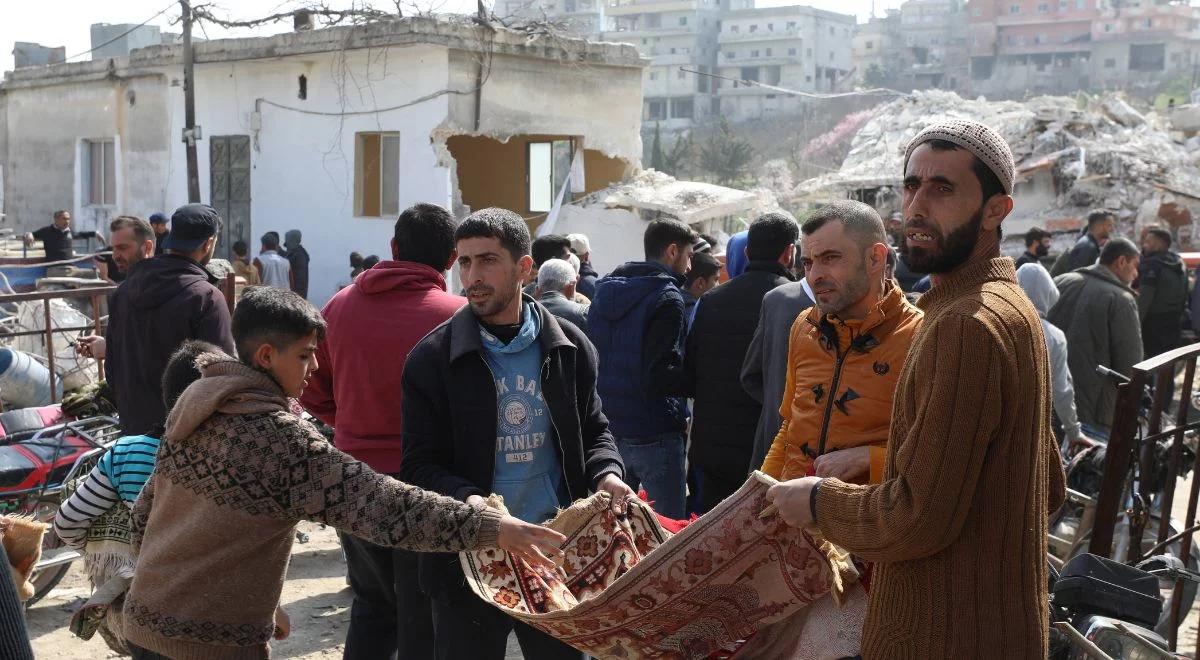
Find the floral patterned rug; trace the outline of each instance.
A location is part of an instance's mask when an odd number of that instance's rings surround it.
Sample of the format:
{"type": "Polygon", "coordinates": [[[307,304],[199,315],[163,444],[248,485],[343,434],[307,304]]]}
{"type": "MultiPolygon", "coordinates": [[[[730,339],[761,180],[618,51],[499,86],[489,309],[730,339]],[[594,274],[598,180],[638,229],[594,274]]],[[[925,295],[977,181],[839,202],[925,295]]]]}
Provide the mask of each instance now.
{"type": "Polygon", "coordinates": [[[736,651],[738,645],[764,627],[787,618],[828,595],[841,602],[844,589],[858,578],[846,554],[829,544],[786,527],[776,515],[759,516],[766,508],[765,493],[775,480],[757,471],[736,493],[674,536],[662,528],[654,512],[643,502],[631,503],[627,515],[617,516],[610,511],[608,494],[597,494],[563,511],[548,525],[567,536],[564,565],[556,572],[534,568],[498,549],[459,553],[467,580],[477,595],[508,613],[597,658],[638,658],[689,659],[736,651]]]}

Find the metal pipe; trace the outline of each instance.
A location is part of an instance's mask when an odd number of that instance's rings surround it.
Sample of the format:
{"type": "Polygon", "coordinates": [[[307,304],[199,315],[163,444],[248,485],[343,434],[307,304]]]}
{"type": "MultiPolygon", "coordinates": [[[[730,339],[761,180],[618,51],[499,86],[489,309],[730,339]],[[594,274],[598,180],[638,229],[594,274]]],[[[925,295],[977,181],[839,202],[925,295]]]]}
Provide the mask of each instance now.
{"type": "Polygon", "coordinates": [[[1105,653],[1092,642],[1085,637],[1067,622],[1055,622],[1054,627],[1065,634],[1088,655],[1099,660],[1115,660],[1105,653]]]}
{"type": "Polygon", "coordinates": [[[1088,552],[1111,559],[1113,535],[1116,523],[1122,507],[1138,420],[1137,412],[1146,377],[1145,372],[1135,369],[1131,382],[1119,385],[1114,422],[1107,449],[1103,476],[1097,502],[1095,521],[1088,552]]]}
{"type": "MultiPolygon", "coordinates": [[[[1192,528],[1196,523],[1197,506],[1200,499],[1200,480],[1197,476],[1200,469],[1200,451],[1196,451],[1193,466],[1193,475],[1190,485],[1187,512],[1183,525],[1184,529],[1192,528]]],[[[1177,622],[1181,619],[1182,581],[1177,580],[1172,593],[1172,603],[1171,626],[1169,633],[1170,648],[1175,649],[1177,642],[1177,622]]],[[[1186,567],[1191,556],[1192,545],[1190,534],[1184,534],[1180,540],[1181,545],[1180,556],[1182,563],[1186,567]]],[[[1200,642],[1198,642],[1198,651],[1200,651],[1200,642]]]]}
{"type": "Polygon", "coordinates": [[[1186,431],[1182,428],[1186,423],[1190,404],[1197,358],[1193,357],[1186,362],[1184,384],[1176,416],[1176,427],[1168,461],[1168,477],[1165,484],[1160,509],[1160,522],[1157,543],[1161,545],[1168,535],[1178,472],[1178,465],[1182,456],[1184,438],[1186,431]]]}
{"type": "Polygon", "coordinates": [[[50,299],[43,300],[44,308],[45,334],[45,347],[46,347],[49,375],[49,383],[51,403],[57,403],[58,399],[56,391],[57,379],[54,350],[52,318],[51,314],[50,299]]]}

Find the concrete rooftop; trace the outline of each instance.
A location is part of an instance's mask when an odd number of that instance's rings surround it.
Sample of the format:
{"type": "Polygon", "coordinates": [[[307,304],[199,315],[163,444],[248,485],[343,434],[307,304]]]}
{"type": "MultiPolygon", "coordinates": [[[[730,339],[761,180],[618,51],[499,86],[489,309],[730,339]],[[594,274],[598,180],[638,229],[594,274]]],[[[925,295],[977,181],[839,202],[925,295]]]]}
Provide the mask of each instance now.
{"type": "MultiPolygon", "coordinates": [[[[439,45],[455,50],[534,58],[578,64],[644,68],[648,63],[632,45],[596,42],[562,35],[531,34],[497,25],[484,26],[469,18],[457,17],[412,17],[353,26],[339,26],[270,36],[199,41],[194,43],[195,63],[200,64],[265,59],[348,50],[414,45],[439,45]]],[[[134,50],[128,57],[110,58],[85,62],[54,64],[5,72],[3,87],[45,86],[104,76],[123,71],[182,65],[182,45],[156,45],[134,50]]]]}

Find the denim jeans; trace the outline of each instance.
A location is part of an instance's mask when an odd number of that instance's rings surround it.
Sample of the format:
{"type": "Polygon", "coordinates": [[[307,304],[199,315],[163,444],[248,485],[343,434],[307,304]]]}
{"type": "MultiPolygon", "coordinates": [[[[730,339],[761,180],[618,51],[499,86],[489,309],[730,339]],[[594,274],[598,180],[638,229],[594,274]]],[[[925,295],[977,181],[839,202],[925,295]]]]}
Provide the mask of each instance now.
{"type": "Polygon", "coordinates": [[[686,476],[685,469],[686,437],[683,432],[671,432],[643,438],[616,437],[616,443],[625,465],[626,483],[635,490],[644,489],[653,503],[654,510],[669,518],[680,520],[686,518],[686,476]]]}

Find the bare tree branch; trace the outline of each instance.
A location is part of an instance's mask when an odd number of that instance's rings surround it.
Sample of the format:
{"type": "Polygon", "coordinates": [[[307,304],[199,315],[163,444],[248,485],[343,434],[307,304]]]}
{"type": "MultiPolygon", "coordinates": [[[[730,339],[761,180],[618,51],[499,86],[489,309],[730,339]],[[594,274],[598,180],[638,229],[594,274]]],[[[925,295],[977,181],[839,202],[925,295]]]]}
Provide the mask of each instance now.
{"type": "Polygon", "coordinates": [[[310,3],[306,5],[300,5],[289,11],[276,13],[256,19],[244,20],[233,20],[219,17],[212,12],[211,5],[193,6],[192,11],[195,20],[211,23],[226,28],[252,28],[292,20],[296,11],[306,11],[327,26],[337,25],[349,22],[358,23],[395,19],[401,16],[399,9],[401,3],[397,2],[397,13],[383,11],[367,5],[345,9],[333,9],[324,4],[310,3]]]}

